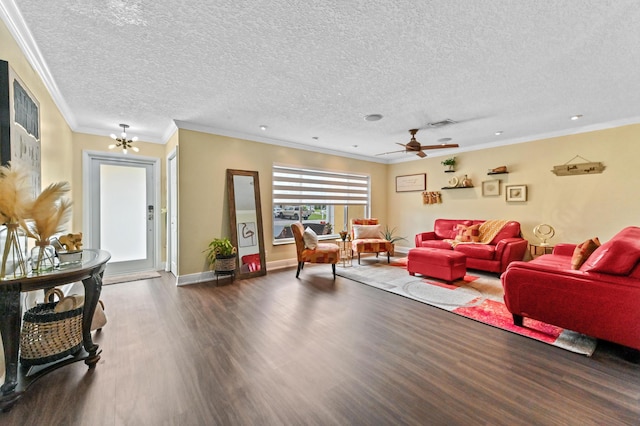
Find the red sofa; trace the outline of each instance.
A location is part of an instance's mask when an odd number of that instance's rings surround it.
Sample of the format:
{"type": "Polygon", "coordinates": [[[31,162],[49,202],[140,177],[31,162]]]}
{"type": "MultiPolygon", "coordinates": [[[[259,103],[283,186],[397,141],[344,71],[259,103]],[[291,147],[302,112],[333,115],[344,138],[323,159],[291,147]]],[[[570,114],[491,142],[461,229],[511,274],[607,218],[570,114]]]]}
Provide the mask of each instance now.
{"type": "Polygon", "coordinates": [[[515,325],[523,325],[523,316],[640,350],[640,227],[629,227],[624,229],[607,242],[598,247],[578,270],[572,269],[571,262],[576,244],[557,244],[552,254],[544,255],[529,262],[512,262],[501,278],[504,290],[505,305],[513,315],[515,325]]]}
{"type": "MultiPolygon", "coordinates": [[[[509,263],[523,260],[529,242],[521,237],[519,222],[509,221],[489,244],[459,244],[453,250],[466,255],[466,268],[482,270],[499,274],[505,271],[509,263]]],[[[434,223],[434,231],[421,233],[415,236],[415,247],[426,247],[452,250],[452,245],[444,239],[454,240],[457,233],[456,229],[458,224],[469,226],[483,223],[483,220],[436,219],[434,223]]]]}

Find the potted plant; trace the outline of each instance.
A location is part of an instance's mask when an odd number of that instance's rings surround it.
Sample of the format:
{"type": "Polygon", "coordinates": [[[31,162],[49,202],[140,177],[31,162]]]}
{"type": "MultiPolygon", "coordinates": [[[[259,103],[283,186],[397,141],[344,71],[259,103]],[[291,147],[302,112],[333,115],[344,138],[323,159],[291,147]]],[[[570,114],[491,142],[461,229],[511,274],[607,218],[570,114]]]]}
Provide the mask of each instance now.
{"type": "Polygon", "coordinates": [[[405,240],[406,241],[405,237],[396,236],[395,233],[396,228],[389,228],[386,224],[385,227],[383,231],[382,232],[384,239],[391,243],[390,246],[389,255],[394,256],[395,250],[395,244],[393,244],[397,241],[405,240]]]}
{"type": "Polygon", "coordinates": [[[234,272],[236,268],[236,264],[237,248],[233,246],[230,240],[226,238],[216,238],[211,241],[205,251],[207,255],[207,259],[211,265],[214,265],[214,269],[217,273],[230,274],[234,272]]]}
{"type": "Polygon", "coordinates": [[[455,157],[450,157],[452,158],[448,158],[442,161],[441,164],[445,166],[448,166],[448,171],[454,172],[454,167],[456,163],[456,161],[455,157]]]}

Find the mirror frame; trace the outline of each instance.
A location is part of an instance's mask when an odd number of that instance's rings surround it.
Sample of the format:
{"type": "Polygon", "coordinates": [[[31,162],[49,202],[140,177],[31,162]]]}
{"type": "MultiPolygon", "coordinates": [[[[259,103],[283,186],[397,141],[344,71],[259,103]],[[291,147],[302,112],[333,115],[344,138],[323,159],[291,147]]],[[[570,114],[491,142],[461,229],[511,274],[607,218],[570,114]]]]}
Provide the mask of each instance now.
{"type": "Polygon", "coordinates": [[[236,210],[234,180],[234,176],[248,176],[253,177],[254,185],[254,198],[256,210],[256,223],[258,238],[258,245],[260,257],[260,271],[241,273],[240,268],[240,256],[236,256],[236,278],[241,279],[250,278],[265,275],[267,274],[264,244],[263,225],[259,181],[258,172],[232,169],[227,169],[227,187],[229,211],[230,239],[234,247],[239,249],[238,243],[236,210]]]}

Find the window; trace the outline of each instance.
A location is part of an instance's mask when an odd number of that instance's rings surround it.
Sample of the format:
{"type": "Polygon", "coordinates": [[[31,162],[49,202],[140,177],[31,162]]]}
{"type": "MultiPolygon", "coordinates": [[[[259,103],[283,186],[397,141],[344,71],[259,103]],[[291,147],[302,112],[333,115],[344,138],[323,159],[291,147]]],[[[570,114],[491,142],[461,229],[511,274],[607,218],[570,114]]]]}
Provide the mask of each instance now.
{"type": "Polygon", "coordinates": [[[281,242],[289,242],[293,240],[290,224],[295,221],[300,221],[306,227],[312,228],[320,238],[335,238],[340,230],[347,230],[349,217],[365,217],[370,207],[370,177],[367,175],[345,172],[328,171],[279,165],[273,165],[272,173],[273,239],[274,243],[281,242]]]}

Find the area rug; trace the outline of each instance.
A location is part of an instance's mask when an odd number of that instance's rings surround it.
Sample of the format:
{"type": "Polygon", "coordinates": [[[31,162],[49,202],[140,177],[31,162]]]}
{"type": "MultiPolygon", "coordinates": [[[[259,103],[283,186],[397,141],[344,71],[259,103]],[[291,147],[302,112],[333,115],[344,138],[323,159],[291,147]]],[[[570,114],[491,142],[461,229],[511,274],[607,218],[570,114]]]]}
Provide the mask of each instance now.
{"type": "Polygon", "coordinates": [[[159,278],[161,275],[156,271],[149,271],[147,272],[135,273],[131,274],[119,275],[108,276],[103,278],[103,285],[107,285],[128,282],[147,279],[159,278]]]}
{"type": "Polygon", "coordinates": [[[348,268],[337,267],[336,271],[337,275],[389,292],[416,300],[495,327],[531,338],[580,354],[591,356],[596,348],[597,340],[588,336],[528,318],[524,318],[524,327],[514,326],[511,313],[507,309],[503,301],[503,291],[500,279],[493,275],[476,271],[460,280],[451,283],[418,275],[410,276],[406,269],[407,258],[395,259],[391,264],[376,261],[365,263],[348,268]]]}

